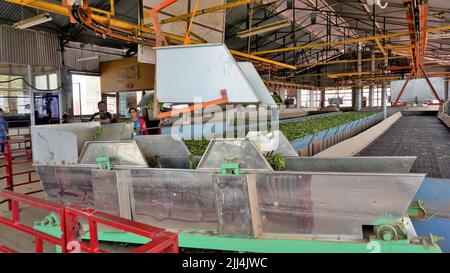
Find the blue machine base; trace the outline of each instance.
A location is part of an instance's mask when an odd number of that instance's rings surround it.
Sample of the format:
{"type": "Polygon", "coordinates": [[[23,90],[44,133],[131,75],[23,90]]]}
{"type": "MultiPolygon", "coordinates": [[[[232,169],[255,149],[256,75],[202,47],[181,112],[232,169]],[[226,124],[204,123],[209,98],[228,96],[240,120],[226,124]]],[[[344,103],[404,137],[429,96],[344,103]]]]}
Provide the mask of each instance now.
{"type": "Polygon", "coordinates": [[[435,235],[446,239],[437,243],[441,248],[443,252],[450,253],[450,179],[444,179],[426,178],[413,200],[420,200],[424,201],[424,207],[428,210],[435,211],[433,210],[439,211],[437,216],[427,221],[422,222],[420,221],[414,221],[413,224],[419,236],[426,236],[431,233],[435,235]]]}

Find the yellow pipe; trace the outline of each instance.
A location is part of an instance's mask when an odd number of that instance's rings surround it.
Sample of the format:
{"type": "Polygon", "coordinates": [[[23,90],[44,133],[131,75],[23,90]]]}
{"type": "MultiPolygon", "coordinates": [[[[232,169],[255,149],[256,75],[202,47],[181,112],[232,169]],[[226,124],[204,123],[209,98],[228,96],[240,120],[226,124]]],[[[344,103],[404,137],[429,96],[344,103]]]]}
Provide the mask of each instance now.
{"type": "Polygon", "coordinates": [[[358,84],[337,85],[331,86],[315,86],[299,84],[287,82],[275,81],[269,81],[265,80],[264,82],[267,84],[271,84],[276,85],[288,87],[295,87],[299,88],[308,89],[312,91],[315,91],[325,89],[337,90],[338,89],[356,87],[368,87],[372,85],[377,85],[376,81],[372,83],[358,84]]]}
{"type": "Polygon", "coordinates": [[[351,76],[360,76],[374,74],[378,72],[384,72],[382,71],[370,71],[368,72],[357,72],[341,73],[327,74],[327,77],[332,78],[344,77],[351,76]]]}
{"type": "MultiPolygon", "coordinates": [[[[50,3],[45,1],[37,0],[30,2],[30,0],[5,0],[15,4],[27,6],[33,8],[39,9],[69,17],[71,15],[67,7],[60,5],[50,3]]],[[[108,18],[97,14],[93,14],[92,18],[97,21],[104,24],[109,24],[115,27],[133,31],[135,34],[140,32],[149,34],[154,35],[156,34],[155,30],[144,26],[139,26],[118,20],[108,18]]],[[[274,65],[280,67],[292,69],[296,69],[297,67],[286,64],[270,60],[233,50],[229,51],[234,55],[239,56],[266,63],[274,65]]],[[[167,38],[179,41],[184,42],[185,38],[181,36],[165,33],[162,34],[167,38]]],[[[201,43],[201,41],[195,40],[190,41],[194,43],[201,43]]],[[[236,2],[230,4],[237,4],[236,2]]]]}
{"type": "MultiPolygon", "coordinates": [[[[337,41],[324,43],[308,44],[301,46],[284,48],[271,50],[261,51],[255,52],[251,54],[255,55],[262,55],[266,54],[275,53],[285,52],[311,48],[320,47],[339,45],[354,43],[372,41],[378,39],[387,39],[396,37],[407,36],[411,33],[408,32],[400,32],[396,33],[388,34],[384,35],[374,36],[359,38],[337,41]]],[[[427,32],[433,32],[437,31],[450,30],[450,25],[447,26],[445,26],[427,29],[427,32]]]]}
{"type": "Polygon", "coordinates": [[[338,73],[322,73],[308,74],[292,76],[284,77],[287,78],[298,78],[316,76],[326,76],[341,75],[345,75],[350,76],[355,75],[366,74],[370,74],[383,73],[383,71],[381,70],[377,70],[377,71],[359,72],[338,73]]]}
{"type": "MultiPolygon", "coordinates": [[[[69,16],[71,15],[67,7],[61,5],[55,4],[40,0],[36,0],[32,2],[28,2],[24,0],[5,0],[8,2],[33,8],[47,11],[53,13],[59,14],[65,16],[69,16]]],[[[120,28],[133,31],[135,33],[144,33],[154,35],[156,34],[155,30],[147,27],[139,26],[133,24],[118,20],[109,18],[101,15],[96,14],[92,14],[92,18],[97,21],[104,24],[109,24],[114,27],[120,28]]],[[[172,34],[166,33],[161,34],[167,38],[178,41],[182,42],[184,41],[184,37],[172,34]]],[[[200,43],[200,41],[192,40],[193,43],[200,43]]],[[[102,11],[105,13],[109,13],[110,12],[102,11]]]]}
{"type": "MultiPolygon", "coordinates": [[[[354,60],[342,60],[323,62],[318,62],[309,64],[305,64],[297,66],[297,69],[305,68],[307,67],[321,65],[339,64],[346,63],[355,63],[359,61],[356,59],[354,60]]],[[[369,58],[365,59],[361,59],[361,62],[368,62],[373,60],[378,61],[382,61],[386,59],[388,60],[392,59],[396,59],[411,58],[410,56],[390,56],[392,57],[387,57],[373,58],[375,59],[369,58]]]]}
{"type": "Polygon", "coordinates": [[[240,0],[235,2],[224,4],[212,7],[197,11],[195,14],[192,12],[185,14],[173,17],[166,19],[160,21],[160,24],[164,24],[178,21],[187,20],[192,17],[194,17],[205,14],[213,12],[231,8],[243,5],[248,4],[252,2],[252,0],[240,0]]]}
{"type": "Polygon", "coordinates": [[[383,49],[383,45],[380,43],[379,39],[375,39],[375,42],[381,51],[384,56],[387,57],[388,55],[384,48],[383,49]]]}
{"type": "Polygon", "coordinates": [[[250,54],[245,53],[234,50],[230,50],[230,51],[233,55],[251,59],[254,60],[259,61],[270,64],[280,67],[287,68],[295,70],[296,68],[296,66],[289,65],[284,63],[278,62],[260,57],[255,56],[250,54]]]}
{"type": "Polygon", "coordinates": [[[313,86],[300,84],[287,82],[276,81],[264,80],[264,81],[266,84],[279,85],[294,87],[305,88],[316,88],[313,86]]]}

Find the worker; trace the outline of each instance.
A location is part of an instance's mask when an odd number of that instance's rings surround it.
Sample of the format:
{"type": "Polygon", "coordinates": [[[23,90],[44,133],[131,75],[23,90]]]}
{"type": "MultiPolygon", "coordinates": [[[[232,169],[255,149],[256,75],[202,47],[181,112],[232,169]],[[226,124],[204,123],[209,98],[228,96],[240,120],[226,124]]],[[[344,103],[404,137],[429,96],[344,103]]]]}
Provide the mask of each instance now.
{"type": "Polygon", "coordinates": [[[283,101],[280,96],[279,96],[277,92],[274,92],[272,96],[276,104],[282,104],[283,102],[283,101]]]}
{"type": "Polygon", "coordinates": [[[130,119],[130,124],[131,122],[134,126],[134,135],[148,135],[148,131],[142,129],[146,129],[146,122],[143,118],[139,116],[139,111],[138,109],[134,107],[130,107],[129,111],[130,119]]]}
{"type": "Polygon", "coordinates": [[[101,125],[105,125],[113,123],[112,122],[112,114],[107,111],[107,106],[106,102],[102,101],[101,101],[99,102],[98,103],[98,108],[99,112],[96,113],[91,116],[90,121],[100,121],[101,125]]]}
{"type": "Polygon", "coordinates": [[[7,140],[8,132],[8,124],[4,117],[5,113],[3,109],[1,107],[0,110],[0,151],[3,155],[4,151],[4,142],[8,141],[7,140]]]}
{"type": "Polygon", "coordinates": [[[66,113],[65,112],[62,116],[62,123],[65,124],[70,123],[69,120],[69,115],[66,113]]]}

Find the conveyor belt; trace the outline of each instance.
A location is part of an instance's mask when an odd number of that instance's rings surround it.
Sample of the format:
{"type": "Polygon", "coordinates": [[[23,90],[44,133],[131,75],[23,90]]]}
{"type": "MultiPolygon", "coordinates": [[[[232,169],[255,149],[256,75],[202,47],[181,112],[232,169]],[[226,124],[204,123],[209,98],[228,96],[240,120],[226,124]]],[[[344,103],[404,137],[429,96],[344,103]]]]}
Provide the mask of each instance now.
{"type": "Polygon", "coordinates": [[[427,173],[427,177],[442,178],[450,178],[450,129],[443,124],[436,116],[416,115],[404,116],[398,121],[386,132],[357,155],[360,156],[417,156],[418,158],[412,169],[412,172],[419,173],[427,173]]]}

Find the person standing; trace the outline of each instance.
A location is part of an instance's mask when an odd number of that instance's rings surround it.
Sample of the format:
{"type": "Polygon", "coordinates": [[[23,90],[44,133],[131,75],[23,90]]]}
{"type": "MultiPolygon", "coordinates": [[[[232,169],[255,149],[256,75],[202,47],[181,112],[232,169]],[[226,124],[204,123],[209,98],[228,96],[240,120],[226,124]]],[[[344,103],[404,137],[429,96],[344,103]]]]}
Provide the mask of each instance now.
{"type": "Polygon", "coordinates": [[[147,129],[145,120],[141,117],[139,115],[139,111],[134,107],[130,107],[129,111],[130,117],[130,124],[131,122],[134,126],[134,135],[148,135],[148,131],[142,129],[147,129]]]}
{"type": "Polygon", "coordinates": [[[107,106],[106,102],[102,101],[98,102],[98,109],[100,111],[96,113],[91,116],[90,121],[100,121],[101,125],[107,125],[112,123],[112,114],[107,111],[107,106]]]}
{"type": "Polygon", "coordinates": [[[4,117],[5,113],[3,109],[1,107],[0,109],[0,152],[3,153],[4,153],[4,142],[6,142],[8,138],[8,124],[4,117]]]}

